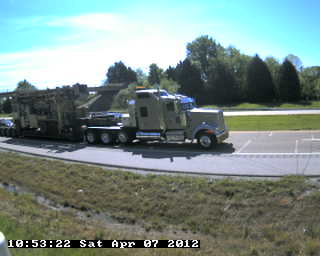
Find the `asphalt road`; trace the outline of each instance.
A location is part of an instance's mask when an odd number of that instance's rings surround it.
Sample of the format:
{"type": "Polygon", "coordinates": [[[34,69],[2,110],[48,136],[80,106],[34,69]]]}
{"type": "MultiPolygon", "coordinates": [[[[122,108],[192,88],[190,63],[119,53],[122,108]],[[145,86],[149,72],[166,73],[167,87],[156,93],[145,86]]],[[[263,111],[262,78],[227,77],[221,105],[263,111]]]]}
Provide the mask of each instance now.
{"type": "Polygon", "coordinates": [[[219,145],[210,151],[199,150],[198,145],[189,143],[179,144],[152,143],[136,144],[124,147],[120,146],[91,146],[84,144],[32,139],[15,139],[0,137],[0,148],[14,150],[44,156],[111,166],[116,167],[128,167],[148,171],[156,170],[164,172],[219,175],[246,176],[256,176],[275,177],[292,174],[297,175],[320,176],[320,131],[297,131],[279,132],[272,131],[268,132],[231,132],[230,137],[225,143],[219,145]]]}

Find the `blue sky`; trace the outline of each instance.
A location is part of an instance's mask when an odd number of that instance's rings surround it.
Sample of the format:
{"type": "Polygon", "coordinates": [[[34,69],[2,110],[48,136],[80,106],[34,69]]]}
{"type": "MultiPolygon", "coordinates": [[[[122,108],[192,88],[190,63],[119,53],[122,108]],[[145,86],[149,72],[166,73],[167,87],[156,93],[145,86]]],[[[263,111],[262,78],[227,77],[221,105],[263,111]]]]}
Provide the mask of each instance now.
{"type": "Polygon", "coordinates": [[[249,55],[259,54],[263,58],[271,55],[281,61],[290,53],[300,57],[305,67],[309,66],[320,65],[320,52],[318,48],[320,40],[318,11],[320,10],[320,2],[315,0],[298,1],[294,0],[271,0],[267,1],[239,0],[219,1],[215,0],[181,1],[138,1],[120,0],[116,1],[96,0],[56,0],[52,1],[36,0],[0,0],[0,92],[14,89],[19,81],[26,79],[39,88],[53,87],[78,83],[85,83],[91,86],[96,86],[101,84],[110,65],[121,60],[127,65],[135,69],[140,68],[146,71],[151,63],[157,63],[162,69],[175,64],[186,57],[186,44],[201,35],[208,35],[226,47],[232,45],[249,55]]]}

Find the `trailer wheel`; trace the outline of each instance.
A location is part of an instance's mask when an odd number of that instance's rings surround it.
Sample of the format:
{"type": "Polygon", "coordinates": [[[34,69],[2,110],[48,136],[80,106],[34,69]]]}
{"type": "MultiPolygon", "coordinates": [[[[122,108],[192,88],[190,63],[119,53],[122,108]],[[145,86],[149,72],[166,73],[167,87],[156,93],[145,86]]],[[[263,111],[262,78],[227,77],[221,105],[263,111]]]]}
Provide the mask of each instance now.
{"type": "Polygon", "coordinates": [[[118,140],[120,143],[121,144],[129,144],[131,141],[129,134],[125,131],[120,131],[118,134],[118,140]]]}
{"type": "Polygon", "coordinates": [[[12,137],[12,134],[13,128],[8,128],[7,130],[7,134],[5,134],[9,137],[12,137]]]}
{"type": "Polygon", "coordinates": [[[97,134],[93,131],[88,131],[86,134],[86,139],[89,144],[93,144],[97,142],[96,135],[97,134]]]}
{"type": "Polygon", "coordinates": [[[203,132],[198,136],[197,140],[198,144],[201,148],[202,148],[207,150],[212,148],[216,143],[216,139],[215,135],[210,134],[203,132]]]}
{"type": "Polygon", "coordinates": [[[15,128],[13,128],[11,132],[11,137],[15,138],[16,136],[17,138],[17,132],[15,128]]]}
{"type": "Polygon", "coordinates": [[[100,139],[103,144],[107,145],[112,143],[112,135],[110,133],[106,132],[102,132],[100,135],[100,139]]]}
{"type": "Polygon", "coordinates": [[[4,128],[3,131],[3,135],[4,137],[8,137],[8,131],[9,129],[8,128],[4,128]]]}

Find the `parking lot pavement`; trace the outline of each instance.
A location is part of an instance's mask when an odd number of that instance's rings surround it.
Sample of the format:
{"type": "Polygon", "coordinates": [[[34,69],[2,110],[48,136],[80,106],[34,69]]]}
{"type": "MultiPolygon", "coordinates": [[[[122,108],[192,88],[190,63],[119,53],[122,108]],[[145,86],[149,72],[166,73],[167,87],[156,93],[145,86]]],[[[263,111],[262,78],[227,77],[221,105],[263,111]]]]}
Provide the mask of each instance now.
{"type": "Polygon", "coordinates": [[[307,154],[312,153],[320,153],[320,131],[296,131],[292,132],[288,131],[267,131],[263,132],[231,132],[230,137],[226,142],[232,143],[235,150],[234,153],[259,153],[264,154],[262,153],[287,154],[296,154],[303,153],[307,154]]]}

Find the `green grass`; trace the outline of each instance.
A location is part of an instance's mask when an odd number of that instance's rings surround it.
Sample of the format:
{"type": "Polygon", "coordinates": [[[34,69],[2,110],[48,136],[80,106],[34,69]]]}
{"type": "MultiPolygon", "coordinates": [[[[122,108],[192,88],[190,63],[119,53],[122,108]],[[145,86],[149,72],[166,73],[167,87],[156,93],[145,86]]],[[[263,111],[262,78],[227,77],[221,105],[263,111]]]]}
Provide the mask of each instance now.
{"type": "Polygon", "coordinates": [[[255,131],[278,130],[320,130],[320,119],[319,115],[271,115],[269,116],[225,116],[225,121],[230,131],[255,131]]]}
{"type": "Polygon", "coordinates": [[[112,171],[90,166],[41,159],[0,152],[0,181],[4,183],[15,184],[30,190],[54,202],[70,207],[69,211],[55,211],[40,205],[30,196],[7,193],[0,189],[0,228],[6,235],[8,239],[164,239],[172,238],[179,239],[201,239],[201,250],[182,249],[178,250],[129,250],[102,250],[53,250],[16,250],[13,255],[150,255],[318,255],[320,251],[320,196],[318,183],[311,183],[302,177],[286,177],[277,181],[265,180],[238,180],[226,179],[216,180],[200,178],[147,175],[146,176],[120,171],[112,171]],[[107,216],[102,223],[92,217],[87,220],[76,218],[80,212],[89,217],[97,213],[107,216]],[[119,225],[110,226],[105,222],[115,222],[119,225]],[[116,227],[126,227],[121,229],[116,227]]]}
{"type": "Polygon", "coordinates": [[[290,103],[263,103],[259,104],[251,103],[227,104],[229,105],[207,105],[201,107],[208,108],[221,108],[222,110],[239,109],[262,109],[269,108],[290,109],[297,109],[320,108],[320,101],[300,101],[302,102],[290,103]]]}
{"type": "Polygon", "coordinates": [[[0,112],[0,118],[5,117],[12,117],[12,115],[10,114],[1,114],[0,112]]]}

